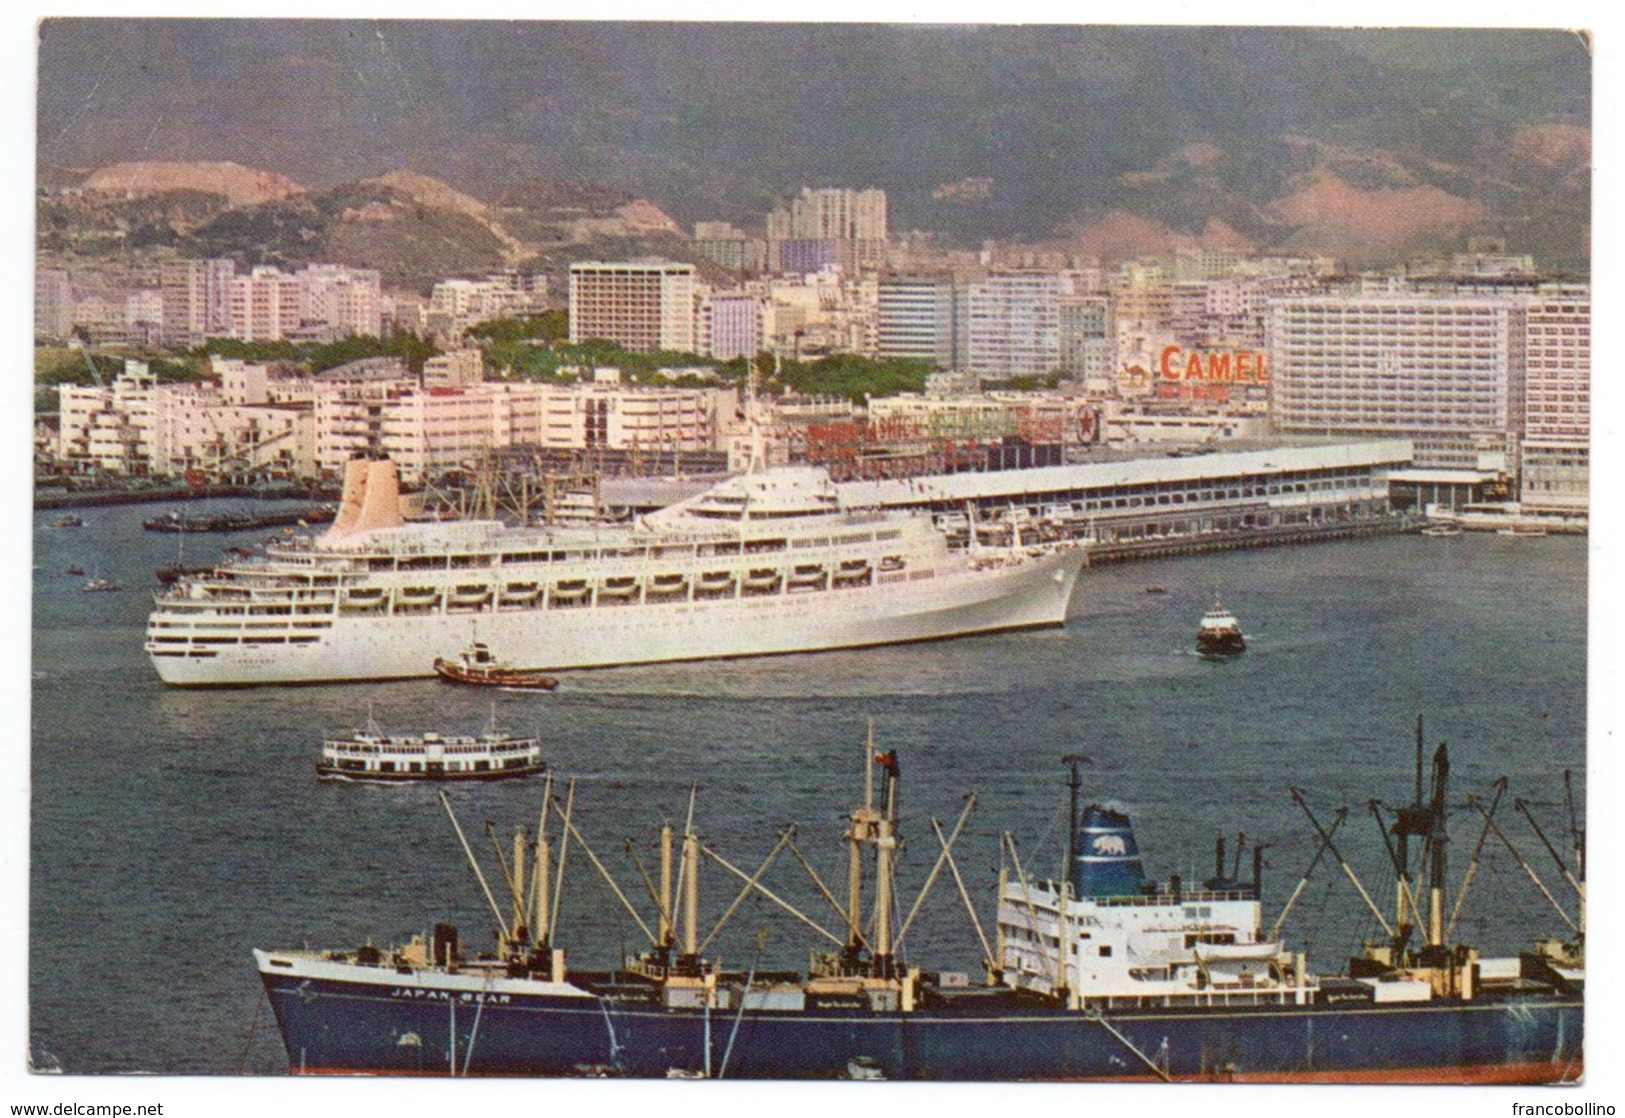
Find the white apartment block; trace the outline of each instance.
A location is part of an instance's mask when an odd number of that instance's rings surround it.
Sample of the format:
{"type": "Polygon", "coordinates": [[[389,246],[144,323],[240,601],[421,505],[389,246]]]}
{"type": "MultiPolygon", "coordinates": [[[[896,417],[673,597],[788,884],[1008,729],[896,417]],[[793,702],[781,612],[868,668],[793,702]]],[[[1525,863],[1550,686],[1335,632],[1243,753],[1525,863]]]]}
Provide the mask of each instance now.
{"type": "Polygon", "coordinates": [[[72,293],[68,272],[58,269],[37,269],[35,276],[34,332],[36,337],[55,340],[65,339],[69,334],[71,327],[72,293]]]}
{"type": "Polygon", "coordinates": [[[440,281],[432,290],[424,318],[431,332],[444,335],[458,335],[479,324],[496,319],[536,314],[546,309],[547,289],[545,277],[525,277],[515,273],[501,273],[481,280],[451,279],[440,281]]]}
{"type": "Polygon", "coordinates": [[[592,338],[607,340],[634,352],[672,351],[693,353],[695,346],[696,271],[692,264],[654,262],[576,262],[569,269],[569,341],[575,345],[592,338]]]}
{"type": "Polygon", "coordinates": [[[740,357],[754,357],[766,348],[768,305],[764,296],[748,291],[707,292],[699,301],[696,328],[699,355],[727,361],[740,357]]]}
{"type": "Polygon", "coordinates": [[[1480,452],[1507,450],[1522,402],[1524,305],[1517,297],[1423,297],[1397,289],[1388,293],[1338,294],[1277,300],[1270,304],[1268,326],[1272,420],[1280,431],[1334,435],[1366,434],[1412,438],[1418,466],[1474,468],[1480,452]]]}
{"type": "Polygon", "coordinates": [[[158,387],[145,362],[127,361],[124,370],[111,386],[84,386],[68,384],[59,385],[59,432],[56,456],[59,464],[75,472],[94,471],[123,475],[142,475],[152,472],[157,453],[155,412],[158,406],[158,387]]]}
{"type": "Polygon", "coordinates": [[[1061,304],[1063,299],[1088,294],[1085,273],[1069,271],[998,271],[968,285],[964,299],[964,364],[968,371],[987,377],[1042,376],[1062,370],[1061,304]]]}
{"type": "Polygon", "coordinates": [[[732,401],[731,393],[714,390],[641,388],[612,385],[488,384],[465,390],[405,391],[381,407],[377,449],[397,461],[404,479],[417,483],[439,472],[469,466],[487,451],[517,446],[569,449],[639,449],[677,451],[716,449],[719,400],[732,401]]]}
{"type": "Polygon", "coordinates": [[[236,275],[236,265],[232,260],[222,258],[201,260],[167,260],[162,263],[159,274],[163,308],[163,338],[167,345],[196,345],[211,337],[230,336],[232,329],[232,283],[236,275]]]}
{"type": "Polygon", "coordinates": [[[57,461],[74,471],[92,470],[110,474],[172,476],[190,469],[237,472],[266,471],[304,477],[315,473],[313,427],[309,408],[293,405],[243,402],[241,376],[237,385],[238,399],[209,385],[157,384],[144,362],[128,361],[123,372],[110,387],[64,385],[59,388],[60,421],[57,461]]]}
{"type": "Polygon", "coordinates": [[[423,378],[425,386],[440,386],[459,387],[483,382],[485,375],[484,354],[479,348],[465,348],[427,358],[424,365],[423,378]]]}
{"type": "Polygon", "coordinates": [[[953,368],[955,363],[955,285],[952,276],[896,276],[881,277],[877,289],[877,354],[879,358],[910,358],[930,361],[942,368],[953,368]]]}
{"type": "Polygon", "coordinates": [[[849,276],[833,269],[801,276],[773,278],[759,285],[769,301],[765,348],[781,351],[788,357],[835,352],[850,352],[872,357],[877,353],[879,285],[875,277],[849,276]]]}
{"type": "Polygon", "coordinates": [[[382,300],[379,272],[368,269],[356,269],[334,264],[312,264],[295,276],[300,292],[300,321],[302,326],[322,328],[335,339],[351,336],[379,337],[382,333],[382,300]]]}
{"type": "Polygon", "coordinates": [[[847,188],[803,188],[787,209],[776,209],[767,219],[768,237],[772,240],[812,240],[885,241],[888,233],[888,205],[885,191],[877,188],[858,190],[847,188]]]}
{"type": "Polygon", "coordinates": [[[1590,298],[1586,289],[1556,290],[1537,296],[1527,308],[1525,343],[1525,381],[1519,498],[1526,506],[1561,511],[1585,510],[1589,502],[1590,334],[1590,298]]]}
{"type": "Polygon", "coordinates": [[[298,328],[301,318],[301,294],[296,281],[276,268],[261,266],[253,268],[248,275],[234,277],[229,284],[230,337],[245,341],[282,341],[298,328]]]}

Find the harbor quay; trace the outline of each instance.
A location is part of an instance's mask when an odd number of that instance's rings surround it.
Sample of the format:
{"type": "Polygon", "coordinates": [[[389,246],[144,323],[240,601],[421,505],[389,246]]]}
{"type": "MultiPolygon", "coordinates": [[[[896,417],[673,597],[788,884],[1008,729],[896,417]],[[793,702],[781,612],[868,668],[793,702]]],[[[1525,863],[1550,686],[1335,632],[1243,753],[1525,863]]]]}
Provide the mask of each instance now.
{"type": "MultiPolygon", "coordinates": [[[[1007,541],[1017,532],[1027,539],[1087,539],[1092,563],[1368,535],[1412,529],[1416,522],[1390,481],[1411,467],[1414,446],[1408,438],[1124,458],[1068,465],[845,482],[837,486],[847,507],[929,511],[952,538],[968,543],[973,520],[979,538],[1007,541]]],[[[605,504],[635,513],[651,511],[693,494],[705,484],[615,478],[604,483],[605,504]]]]}
{"type": "Polygon", "coordinates": [[[1411,519],[1391,502],[1389,474],[1408,466],[1414,453],[1410,439],[1218,452],[923,478],[854,482],[843,486],[843,498],[852,505],[928,509],[940,517],[970,517],[1037,533],[1090,540],[1092,562],[1404,529],[1411,519]]]}

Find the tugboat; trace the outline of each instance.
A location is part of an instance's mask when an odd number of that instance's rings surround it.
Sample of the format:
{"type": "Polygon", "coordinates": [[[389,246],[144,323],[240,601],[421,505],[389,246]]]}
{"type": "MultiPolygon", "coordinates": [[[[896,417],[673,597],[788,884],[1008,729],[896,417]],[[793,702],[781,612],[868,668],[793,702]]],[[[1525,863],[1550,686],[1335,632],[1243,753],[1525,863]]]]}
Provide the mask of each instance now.
{"type": "Polygon", "coordinates": [[[554,690],[558,685],[557,678],[534,669],[517,668],[496,659],[486,644],[476,640],[453,660],[438,657],[434,662],[434,669],[437,675],[448,681],[473,685],[530,690],[554,690]]]}
{"type": "Polygon", "coordinates": [[[421,781],[483,781],[525,776],[544,771],[547,766],[541,757],[539,739],[515,736],[497,728],[494,716],[481,736],[446,736],[431,732],[418,735],[389,735],[380,729],[369,712],[367,726],[345,738],[324,740],[317,772],[322,779],[385,783],[421,781]]]}
{"type": "Polygon", "coordinates": [[[1204,658],[1215,659],[1236,656],[1245,651],[1245,642],[1237,619],[1216,596],[1213,607],[1203,616],[1196,640],[1196,652],[1204,658]]]}

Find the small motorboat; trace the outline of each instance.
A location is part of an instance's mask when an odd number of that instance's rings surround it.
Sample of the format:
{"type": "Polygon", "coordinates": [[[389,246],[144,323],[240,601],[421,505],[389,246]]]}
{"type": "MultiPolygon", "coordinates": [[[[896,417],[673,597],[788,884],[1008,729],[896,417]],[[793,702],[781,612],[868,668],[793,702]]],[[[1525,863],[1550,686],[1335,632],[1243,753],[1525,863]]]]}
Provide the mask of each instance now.
{"type": "Polygon", "coordinates": [[[50,525],[54,528],[72,528],[83,527],[85,522],[78,514],[68,513],[60,516],[54,519],[50,525]]]}
{"type": "Polygon", "coordinates": [[[83,592],[116,592],[122,589],[119,583],[107,577],[97,576],[89,579],[82,587],[83,592]]]}
{"type": "Polygon", "coordinates": [[[65,573],[71,577],[83,577],[86,573],[85,569],[81,566],[77,565],[72,565],[67,568],[65,573]]]}
{"type": "Polygon", "coordinates": [[[1196,640],[1196,651],[1201,657],[1213,659],[1235,656],[1245,651],[1245,642],[1237,618],[1216,598],[1213,607],[1203,616],[1196,640]]]}
{"type": "Polygon", "coordinates": [[[1167,593],[1166,588],[1160,585],[1151,585],[1144,588],[1144,592],[1153,595],[1159,595],[1167,593]]]}
{"type": "Polygon", "coordinates": [[[453,659],[435,658],[434,669],[437,675],[448,681],[465,684],[529,690],[553,690],[559,685],[556,678],[539,670],[514,667],[497,659],[485,643],[476,640],[453,659]]]}

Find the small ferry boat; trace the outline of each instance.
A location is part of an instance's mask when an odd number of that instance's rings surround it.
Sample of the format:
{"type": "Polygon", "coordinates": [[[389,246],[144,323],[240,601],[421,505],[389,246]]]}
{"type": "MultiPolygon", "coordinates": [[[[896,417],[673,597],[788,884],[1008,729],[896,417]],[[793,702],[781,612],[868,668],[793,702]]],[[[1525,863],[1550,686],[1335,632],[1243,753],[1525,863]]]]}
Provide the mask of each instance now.
{"type": "Polygon", "coordinates": [[[1196,650],[1203,658],[1218,658],[1238,655],[1245,650],[1245,642],[1237,619],[1216,597],[1214,605],[1202,618],[1196,641],[1196,650]]]}
{"type": "Polygon", "coordinates": [[[485,643],[475,641],[454,659],[438,658],[434,661],[434,671],[443,679],[453,682],[476,685],[533,690],[554,690],[558,684],[557,678],[537,670],[518,668],[497,659],[485,643]]]}
{"type": "Polygon", "coordinates": [[[325,740],[316,770],[321,779],[385,783],[417,781],[484,781],[526,776],[544,771],[546,766],[541,757],[539,739],[515,736],[497,728],[494,719],[480,736],[444,736],[434,732],[417,735],[391,735],[382,731],[369,714],[367,726],[344,738],[325,740]]]}

